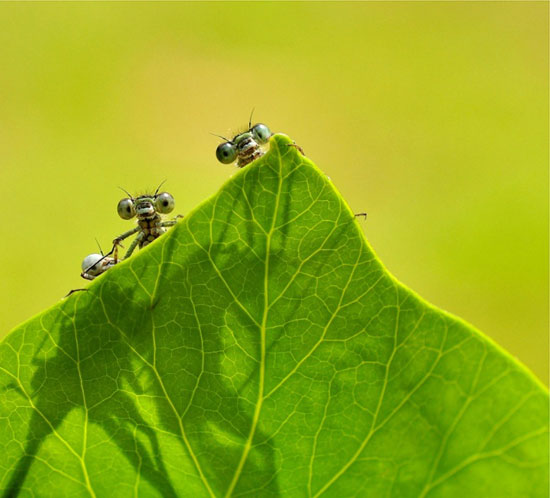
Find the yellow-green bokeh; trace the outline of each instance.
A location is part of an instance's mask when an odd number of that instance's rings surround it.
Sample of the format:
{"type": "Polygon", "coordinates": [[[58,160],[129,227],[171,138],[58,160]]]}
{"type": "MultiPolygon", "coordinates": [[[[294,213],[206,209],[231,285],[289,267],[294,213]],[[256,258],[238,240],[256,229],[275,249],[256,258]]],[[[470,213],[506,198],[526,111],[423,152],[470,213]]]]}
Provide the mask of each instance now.
{"type": "Polygon", "coordinates": [[[0,180],[4,202],[0,274],[0,334],[59,300],[70,288],[81,287],[80,262],[85,255],[96,250],[94,236],[107,248],[112,238],[130,226],[115,214],[121,186],[133,192],[153,187],[167,177],[166,189],[176,197],[177,212],[185,213],[214,192],[235,170],[217,163],[213,154],[218,141],[208,133],[229,134],[247,124],[250,109],[256,108],[255,119],[293,137],[334,182],[354,210],[370,213],[364,229],[373,248],[394,275],[429,301],[468,320],[523,361],[547,383],[548,353],[548,47],[548,3],[497,3],[4,3],[0,5],[0,180]]]}

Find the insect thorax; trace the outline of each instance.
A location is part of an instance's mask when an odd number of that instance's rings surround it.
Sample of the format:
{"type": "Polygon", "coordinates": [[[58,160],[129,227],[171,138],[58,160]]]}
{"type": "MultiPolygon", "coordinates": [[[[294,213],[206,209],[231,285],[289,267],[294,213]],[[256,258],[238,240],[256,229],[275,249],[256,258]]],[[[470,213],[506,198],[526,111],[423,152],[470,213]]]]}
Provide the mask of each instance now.
{"type": "Polygon", "coordinates": [[[142,232],[143,236],[139,244],[140,248],[145,246],[167,231],[162,227],[160,225],[162,218],[157,212],[153,217],[149,218],[144,218],[138,219],[138,224],[142,232]]]}

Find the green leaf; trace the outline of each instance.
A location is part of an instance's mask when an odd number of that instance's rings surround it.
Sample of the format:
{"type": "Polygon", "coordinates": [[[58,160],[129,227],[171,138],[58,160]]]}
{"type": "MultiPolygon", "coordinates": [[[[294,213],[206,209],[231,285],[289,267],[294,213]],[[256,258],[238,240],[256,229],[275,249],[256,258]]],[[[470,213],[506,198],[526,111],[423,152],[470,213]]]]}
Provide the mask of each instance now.
{"type": "Polygon", "coordinates": [[[95,281],[86,292],[77,293],[13,331],[0,346],[0,486],[7,496],[191,496],[248,496],[547,497],[548,395],[527,370],[467,324],[427,304],[393,278],[375,257],[351,211],[326,177],[281,135],[276,135],[267,154],[234,176],[220,191],[159,240],[95,281]]]}

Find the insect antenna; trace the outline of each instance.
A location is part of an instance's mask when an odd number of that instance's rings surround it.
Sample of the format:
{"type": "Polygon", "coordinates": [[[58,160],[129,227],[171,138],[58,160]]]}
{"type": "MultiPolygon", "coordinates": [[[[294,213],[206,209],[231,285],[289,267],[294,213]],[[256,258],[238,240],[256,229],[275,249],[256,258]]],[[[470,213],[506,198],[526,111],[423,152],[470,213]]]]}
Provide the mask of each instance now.
{"type": "Polygon", "coordinates": [[[132,195],[127,191],[123,188],[119,186],[117,187],[123,191],[123,192],[127,194],[129,198],[133,201],[134,199],[132,195]]]}
{"type": "Polygon", "coordinates": [[[161,182],[161,183],[157,188],[154,194],[154,197],[156,197],[158,193],[158,192],[163,184],[168,180],[166,179],[161,182]]]}
{"type": "Polygon", "coordinates": [[[225,137],[210,132],[211,135],[215,136],[224,140],[230,143],[234,143],[233,142],[225,137]]]}
{"type": "Polygon", "coordinates": [[[251,127],[252,119],[254,111],[255,111],[255,107],[253,107],[249,118],[249,124],[248,126],[250,130],[251,127]]]}
{"type": "Polygon", "coordinates": [[[104,254],[102,250],[101,246],[97,238],[94,238],[99,249],[101,255],[104,256],[104,254]]]}

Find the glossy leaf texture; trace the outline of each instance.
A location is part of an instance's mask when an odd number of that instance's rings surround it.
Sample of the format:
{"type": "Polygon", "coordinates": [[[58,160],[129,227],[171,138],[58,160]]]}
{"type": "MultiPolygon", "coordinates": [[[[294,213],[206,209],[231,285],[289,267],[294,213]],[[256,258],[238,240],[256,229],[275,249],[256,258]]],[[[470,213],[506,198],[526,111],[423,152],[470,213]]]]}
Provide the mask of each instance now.
{"type": "Polygon", "coordinates": [[[282,135],[273,136],[268,153],[238,173],[217,193],[156,242],[94,281],[87,292],[78,292],[13,331],[0,346],[0,487],[6,496],[164,496],[220,496],[542,497],[548,492],[548,394],[525,368],[470,326],[428,304],[394,279],[375,256],[353,214],[328,179],[282,135]]]}

